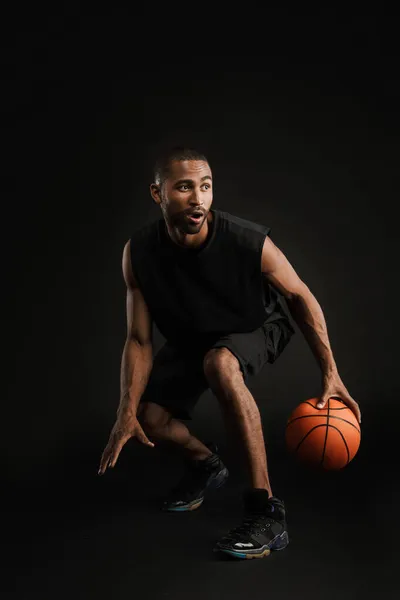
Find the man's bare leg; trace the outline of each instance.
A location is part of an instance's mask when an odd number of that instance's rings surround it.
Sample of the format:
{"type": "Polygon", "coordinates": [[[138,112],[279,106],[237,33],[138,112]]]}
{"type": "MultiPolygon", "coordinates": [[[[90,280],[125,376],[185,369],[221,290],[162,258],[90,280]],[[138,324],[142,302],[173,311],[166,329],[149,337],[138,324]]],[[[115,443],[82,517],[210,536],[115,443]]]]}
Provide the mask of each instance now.
{"type": "Polygon", "coordinates": [[[252,487],[268,490],[270,496],[273,496],[268,473],[265,445],[260,414],[254,398],[245,384],[238,360],[227,348],[217,348],[208,352],[204,361],[204,371],[210,386],[220,403],[228,427],[233,427],[238,432],[238,436],[245,453],[249,469],[252,487]]]}
{"type": "Polygon", "coordinates": [[[179,446],[184,450],[189,458],[193,460],[201,460],[205,459],[212,454],[211,450],[195,437],[190,432],[186,425],[177,419],[173,418],[166,408],[151,402],[140,404],[137,416],[146,434],[157,440],[170,442],[179,446]]]}

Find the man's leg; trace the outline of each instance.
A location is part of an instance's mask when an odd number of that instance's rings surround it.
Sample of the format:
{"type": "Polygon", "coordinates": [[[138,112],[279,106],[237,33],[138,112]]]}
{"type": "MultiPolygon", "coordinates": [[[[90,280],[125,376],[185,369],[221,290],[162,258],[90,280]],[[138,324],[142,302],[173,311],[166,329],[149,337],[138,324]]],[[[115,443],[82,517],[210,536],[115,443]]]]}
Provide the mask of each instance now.
{"type": "Polygon", "coordinates": [[[246,456],[249,469],[252,488],[267,489],[271,497],[273,495],[269,479],[265,446],[259,410],[253,397],[245,384],[238,360],[226,347],[212,349],[204,356],[204,372],[211,389],[219,401],[228,426],[233,428],[237,432],[246,456]]]}
{"type": "Polygon", "coordinates": [[[228,477],[228,471],[218,456],[214,453],[195,437],[191,435],[187,427],[180,421],[172,417],[166,409],[154,403],[148,402],[142,404],[141,424],[147,435],[156,439],[176,444],[187,453],[192,462],[189,469],[187,469],[183,477],[179,482],[170,492],[163,504],[163,510],[172,511],[189,511],[197,509],[202,503],[208,489],[221,487],[228,477]]]}
{"type": "Polygon", "coordinates": [[[271,551],[283,549],[288,545],[289,541],[286,523],[286,514],[283,500],[273,496],[268,474],[266,454],[260,414],[253,397],[246,386],[238,360],[227,347],[213,348],[206,355],[204,361],[204,372],[211,388],[223,408],[224,413],[237,431],[248,462],[252,488],[244,493],[245,518],[241,525],[231,530],[217,542],[214,550],[223,552],[240,559],[259,558],[269,555],[271,551]]]}
{"type": "Polygon", "coordinates": [[[147,402],[139,405],[138,418],[147,436],[153,437],[157,440],[169,442],[177,445],[183,449],[191,460],[203,460],[212,455],[211,450],[195,437],[190,432],[184,423],[174,418],[166,408],[151,402],[147,402]]]}

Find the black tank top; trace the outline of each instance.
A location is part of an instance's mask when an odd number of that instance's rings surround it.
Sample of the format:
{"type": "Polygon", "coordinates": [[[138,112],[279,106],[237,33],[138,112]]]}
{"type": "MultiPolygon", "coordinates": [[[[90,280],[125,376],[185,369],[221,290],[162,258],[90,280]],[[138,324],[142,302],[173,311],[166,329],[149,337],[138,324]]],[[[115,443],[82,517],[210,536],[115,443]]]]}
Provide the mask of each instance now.
{"type": "Polygon", "coordinates": [[[209,232],[206,240],[199,248],[192,249],[179,246],[170,238],[163,218],[139,229],[130,237],[132,269],[154,322],[161,333],[171,345],[200,344],[231,333],[250,332],[260,327],[263,323],[284,319],[291,328],[280,294],[261,274],[261,255],[265,237],[270,234],[270,228],[212,208],[213,221],[208,224],[209,232]]]}

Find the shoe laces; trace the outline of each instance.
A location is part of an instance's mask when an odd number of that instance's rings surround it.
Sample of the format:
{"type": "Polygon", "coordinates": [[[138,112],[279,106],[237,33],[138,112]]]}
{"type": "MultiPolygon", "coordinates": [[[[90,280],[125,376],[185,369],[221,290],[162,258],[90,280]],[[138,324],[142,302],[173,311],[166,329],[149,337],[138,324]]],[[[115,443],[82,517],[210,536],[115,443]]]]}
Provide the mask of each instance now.
{"type": "Polygon", "coordinates": [[[226,538],[233,539],[239,539],[243,535],[250,535],[254,533],[262,532],[271,526],[275,519],[267,515],[263,514],[249,514],[245,516],[241,525],[231,530],[226,538]]]}

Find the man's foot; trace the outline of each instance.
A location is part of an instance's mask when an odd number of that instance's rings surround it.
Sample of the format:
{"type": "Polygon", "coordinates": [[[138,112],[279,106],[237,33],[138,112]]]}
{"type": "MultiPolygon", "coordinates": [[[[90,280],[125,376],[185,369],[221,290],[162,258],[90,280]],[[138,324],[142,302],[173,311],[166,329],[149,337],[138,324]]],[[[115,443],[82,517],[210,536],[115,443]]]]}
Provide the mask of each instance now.
{"type": "Polygon", "coordinates": [[[189,467],[182,479],[178,484],[171,492],[161,508],[166,511],[191,511],[199,508],[203,502],[206,491],[210,489],[215,489],[221,487],[226,481],[229,475],[228,470],[216,453],[218,449],[215,445],[207,444],[207,446],[214,452],[204,460],[198,461],[194,461],[189,467]]]}
{"type": "Polygon", "coordinates": [[[249,489],[244,495],[245,516],[242,525],[232,530],[217,543],[213,551],[220,551],[234,557],[243,559],[260,558],[269,555],[271,551],[284,549],[289,542],[286,526],[285,509],[283,501],[275,497],[268,498],[268,490],[258,489],[249,489]]]}

